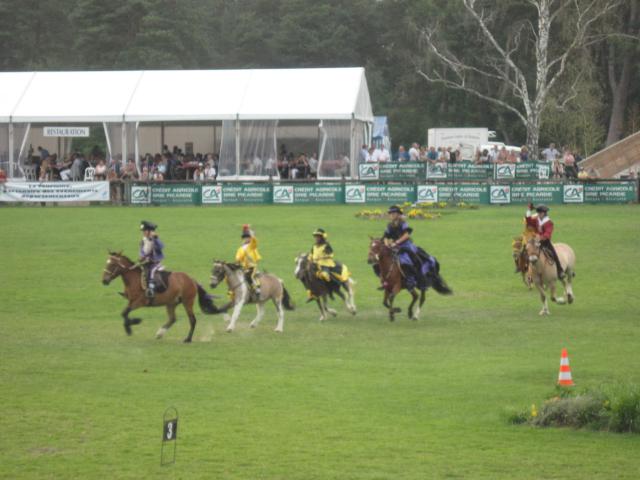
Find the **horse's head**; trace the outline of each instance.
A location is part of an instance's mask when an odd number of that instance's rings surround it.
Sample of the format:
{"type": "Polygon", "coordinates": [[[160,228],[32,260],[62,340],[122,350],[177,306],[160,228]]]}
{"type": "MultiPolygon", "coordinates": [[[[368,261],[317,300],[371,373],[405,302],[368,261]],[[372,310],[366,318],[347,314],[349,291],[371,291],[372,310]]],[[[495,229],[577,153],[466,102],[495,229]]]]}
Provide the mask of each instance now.
{"type": "Polygon", "coordinates": [[[369,264],[377,264],[379,261],[385,247],[384,243],[382,239],[374,238],[370,237],[370,241],[368,254],[368,258],[367,260],[369,264]]]}
{"type": "Polygon", "coordinates": [[[128,270],[132,266],[132,262],[120,252],[107,252],[110,253],[106,262],[106,266],[103,271],[102,282],[104,286],[108,285],[114,279],[128,270]]]}
{"type": "Polygon", "coordinates": [[[309,265],[308,253],[302,253],[297,256],[295,260],[296,265],[294,270],[294,274],[297,279],[302,280],[307,272],[309,265]]]}
{"type": "Polygon", "coordinates": [[[528,259],[531,264],[536,264],[540,256],[540,241],[534,238],[532,238],[527,242],[526,249],[528,259]]]}
{"type": "Polygon", "coordinates": [[[210,287],[213,288],[217,287],[221,282],[223,282],[226,276],[226,263],[218,260],[214,260],[210,280],[210,287]]]}

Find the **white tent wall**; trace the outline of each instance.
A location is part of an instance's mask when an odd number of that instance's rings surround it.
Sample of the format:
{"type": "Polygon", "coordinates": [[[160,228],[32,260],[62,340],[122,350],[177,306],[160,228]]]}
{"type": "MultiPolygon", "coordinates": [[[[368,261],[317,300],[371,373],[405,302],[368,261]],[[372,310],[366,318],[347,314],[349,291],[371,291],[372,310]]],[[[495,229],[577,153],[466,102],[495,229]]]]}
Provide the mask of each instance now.
{"type": "Polygon", "coordinates": [[[219,170],[219,177],[231,177],[237,175],[237,158],[236,129],[236,121],[234,120],[222,121],[221,145],[220,149],[219,170]]]}
{"type": "Polygon", "coordinates": [[[0,167],[8,176],[10,171],[10,167],[9,163],[10,159],[9,150],[10,150],[9,139],[9,124],[8,123],[4,124],[0,124],[0,167]]]}
{"type": "Polygon", "coordinates": [[[257,177],[278,176],[276,166],[277,154],[276,133],[278,121],[274,120],[251,120],[249,121],[240,121],[240,175],[245,176],[257,177]]]}
{"type": "Polygon", "coordinates": [[[320,129],[321,133],[318,175],[319,178],[338,178],[351,176],[351,161],[350,157],[351,147],[351,120],[324,120],[320,129]]]}

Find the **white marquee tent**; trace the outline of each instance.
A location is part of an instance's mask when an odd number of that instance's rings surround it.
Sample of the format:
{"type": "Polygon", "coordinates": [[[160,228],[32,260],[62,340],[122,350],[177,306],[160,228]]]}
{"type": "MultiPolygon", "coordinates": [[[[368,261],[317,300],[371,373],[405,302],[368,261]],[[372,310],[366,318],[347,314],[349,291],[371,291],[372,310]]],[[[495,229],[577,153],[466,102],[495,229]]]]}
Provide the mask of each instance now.
{"type": "Polygon", "coordinates": [[[34,72],[0,73],[0,161],[12,177],[21,177],[31,134],[33,138],[42,126],[98,124],[104,130],[109,156],[140,160],[141,142],[158,152],[163,145],[165,124],[178,128],[191,125],[215,137],[219,127],[220,139],[209,144],[220,154],[220,174],[233,177],[266,175],[269,167],[274,167],[280,141],[299,125],[311,128],[320,163],[319,177],[349,176],[357,166],[359,146],[370,141],[373,117],[364,68],[337,68],[330,69],[132,71],[68,72],[34,72]]]}

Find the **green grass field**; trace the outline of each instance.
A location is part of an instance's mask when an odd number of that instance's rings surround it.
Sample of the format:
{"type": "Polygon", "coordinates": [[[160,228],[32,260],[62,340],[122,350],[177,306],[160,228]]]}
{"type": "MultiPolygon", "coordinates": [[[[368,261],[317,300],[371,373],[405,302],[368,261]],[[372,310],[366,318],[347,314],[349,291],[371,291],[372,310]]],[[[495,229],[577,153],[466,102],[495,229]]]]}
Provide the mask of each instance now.
{"type": "MultiPolygon", "coordinates": [[[[426,478],[609,479],[640,478],[640,436],[633,435],[509,425],[504,412],[540,402],[554,390],[562,347],[568,348],[574,378],[579,388],[640,382],[638,267],[640,260],[640,206],[557,206],[550,213],[556,224],[555,240],[569,243],[577,253],[576,304],[569,306],[550,305],[552,315],[541,319],[538,295],[528,291],[513,271],[510,249],[511,236],[520,231],[524,207],[495,207],[448,212],[436,221],[413,222],[415,241],[440,259],[443,275],[455,291],[453,298],[430,292],[420,321],[411,323],[403,312],[396,323],[389,322],[366,257],[368,234],[381,234],[385,222],[354,219],[357,208],[284,206],[203,208],[0,208],[2,250],[0,327],[1,478],[38,478],[421,479],[426,478]],[[263,268],[282,277],[299,308],[287,313],[284,335],[274,334],[275,312],[271,306],[258,330],[247,328],[256,308],[245,310],[234,334],[225,334],[223,317],[199,314],[193,345],[181,344],[189,325],[181,308],[176,326],[159,342],[153,336],[166,317],[163,309],[140,310],[144,320],[128,338],[122,327],[121,281],[104,288],[100,281],[108,248],[136,256],[141,218],[159,223],[169,269],[186,271],[207,285],[212,258],[230,259],[238,246],[241,224],[252,223],[261,241],[263,268]],[[319,226],[327,229],[337,257],[348,264],[356,280],[358,315],[352,318],[341,306],[338,317],[321,324],[315,305],[305,304],[303,287],[293,279],[293,257],[312,246],[311,232],[319,226]],[[173,404],[180,412],[177,463],[159,467],[162,412],[173,404]]],[[[407,293],[397,303],[407,306],[407,293]]]]}

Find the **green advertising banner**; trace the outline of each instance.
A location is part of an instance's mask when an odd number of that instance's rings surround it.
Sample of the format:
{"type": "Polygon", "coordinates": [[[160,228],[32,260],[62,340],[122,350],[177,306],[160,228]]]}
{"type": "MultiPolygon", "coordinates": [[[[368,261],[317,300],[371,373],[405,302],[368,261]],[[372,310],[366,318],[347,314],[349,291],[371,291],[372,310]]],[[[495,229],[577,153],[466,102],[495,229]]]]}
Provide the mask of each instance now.
{"type": "Polygon", "coordinates": [[[416,202],[416,189],[415,185],[378,185],[367,184],[363,185],[345,185],[345,202],[349,204],[352,203],[393,203],[416,202]]]}
{"type": "Polygon", "coordinates": [[[454,196],[453,200],[460,202],[480,204],[479,203],[489,204],[489,189],[487,184],[460,184],[456,185],[444,184],[437,184],[438,190],[438,201],[450,201],[454,196]]]}
{"type": "Polygon", "coordinates": [[[273,203],[288,204],[328,204],[344,203],[344,192],[342,184],[328,183],[316,183],[312,184],[275,185],[273,185],[273,203]]]}
{"type": "Polygon", "coordinates": [[[584,202],[609,203],[618,203],[635,202],[638,198],[637,182],[612,182],[610,183],[589,184],[589,183],[584,184],[584,202]]]}
{"type": "Polygon", "coordinates": [[[613,203],[637,202],[638,196],[638,184],[633,181],[564,184],[560,183],[499,184],[475,183],[384,184],[374,183],[349,184],[333,183],[294,184],[273,185],[266,183],[247,183],[237,184],[159,183],[155,184],[135,183],[130,185],[129,197],[132,204],[185,205],[248,204],[342,204],[426,202],[452,201],[479,204],[525,204],[529,202],[550,204],[613,203]]]}
{"type": "Polygon", "coordinates": [[[430,180],[479,180],[485,180],[492,177],[493,166],[486,164],[475,164],[471,162],[457,162],[452,164],[442,163],[428,164],[426,171],[426,178],[430,180]]]}
{"type": "Polygon", "coordinates": [[[131,189],[130,196],[132,204],[147,204],[170,205],[199,205],[201,201],[201,189],[200,185],[192,183],[188,184],[151,183],[153,184],[132,184],[131,189]]]}
{"type": "Polygon", "coordinates": [[[374,181],[378,180],[387,181],[414,181],[417,179],[425,178],[425,164],[417,162],[387,162],[383,163],[364,163],[359,165],[359,180],[370,180],[374,181]]]}
{"type": "Polygon", "coordinates": [[[217,204],[243,204],[247,203],[256,204],[267,204],[272,202],[272,187],[268,184],[221,184],[219,185],[202,185],[202,205],[217,204]]]}
{"type": "Polygon", "coordinates": [[[511,203],[521,203],[525,204],[531,202],[535,204],[542,203],[546,204],[563,202],[563,192],[561,184],[537,184],[525,185],[515,184],[510,186],[510,195],[511,203]]]}

